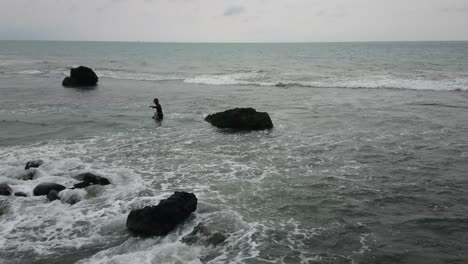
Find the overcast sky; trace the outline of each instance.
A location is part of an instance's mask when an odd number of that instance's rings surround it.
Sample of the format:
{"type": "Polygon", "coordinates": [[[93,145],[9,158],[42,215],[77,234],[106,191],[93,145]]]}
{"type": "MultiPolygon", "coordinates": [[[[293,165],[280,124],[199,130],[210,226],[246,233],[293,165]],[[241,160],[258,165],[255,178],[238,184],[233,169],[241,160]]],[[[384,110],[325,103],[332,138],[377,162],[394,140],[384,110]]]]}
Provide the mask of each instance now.
{"type": "Polygon", "coordinates": [[[76,40],[140,41],[183,42],[305,42],[328,41],[449,40],[468,40],[468,0],[0,0],[0,39],[76,40]]]}

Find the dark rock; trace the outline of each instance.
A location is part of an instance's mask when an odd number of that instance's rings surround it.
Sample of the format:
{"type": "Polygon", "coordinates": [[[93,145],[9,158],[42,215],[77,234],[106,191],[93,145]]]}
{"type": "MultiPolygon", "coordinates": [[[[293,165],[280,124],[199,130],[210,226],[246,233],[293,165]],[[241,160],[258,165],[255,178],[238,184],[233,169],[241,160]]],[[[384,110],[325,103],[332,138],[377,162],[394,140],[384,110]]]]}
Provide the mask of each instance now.
{"type": "Polygon", "coordinates": [[[54,190],[58,192],[57,193],[65,189],[66,188],[62,185],[54,183],[42,183],[40,184],[34,188],[33,193],[35,196],[48,195],[50,191],[54,190]]]}
{"type": "Polygon", "coordinates": [[[77,68],[72,68],[70,72],[70,77],[67,77],[63,80],[62,85],[66,87],[77,87],[96,86],[98,81],[98,77],[94,71],[87,67],[81,66],[77,68]]]}
{"type": "Polygon", "coordinates": [[[110,181],[106,178],[92,174],[93,173],[84,173],[77,175],[75,178],[82,181],[90,184],[105,185],[109,185],[110,183],[110,181]]]}
{"type": "Polygon", "coordinates": [[[15,192],[14,195],[20,197],[27,197],[27,194],[23,192],[15,192]]]}
{"type": "Polygon", "coordinates": [[[47,194],[47,198],[49,201],[53,201],[58,200],[60,199],[58,195],[58,192],[56,190],[52,190],[47,194]]]}
{"type": "Polygon", "coordinates": [[[268,113],[264,112],[258,112],[252,108],[236,108],[222,112],[209,115],[204,120],[219,128],[228,128],[242,130],[260,130],[269,129],[273,128],[273,124],[268,113]]]}
{"type": "Polygon", "coordinates": [[[12,190],[10,186],[8,184],[4,183],[0,183],[0,195],[4,196],[8,196],[12,194],[12,190]]]}
{"type": "Polygon", "coordinates": [[[127,228],[132,234],[145,237],[154,236],[163,236],[167,234],[179,224],[189,217],[191,213],[195,211],[197,207],[197,197],[192,193],[180,192],[176,192],[168,198],[163,200],[156,206],[149,206],[142,209],[132,210],[128,216],[126,224],[127,228]]]}
{"type": "Polygon", "coordinates": [[[25,170],[28,170],[30,168],[37,168],[43,164],[44,163],[43,160],[36,160],[32,161],[28,161],[25,166],[25,170]]]}
{"type": "Polygon", "coordinates": [[[82,189],[87,187],[91,185],[89,182],[81,182],[73,185],[73,189],[82,189]]]}

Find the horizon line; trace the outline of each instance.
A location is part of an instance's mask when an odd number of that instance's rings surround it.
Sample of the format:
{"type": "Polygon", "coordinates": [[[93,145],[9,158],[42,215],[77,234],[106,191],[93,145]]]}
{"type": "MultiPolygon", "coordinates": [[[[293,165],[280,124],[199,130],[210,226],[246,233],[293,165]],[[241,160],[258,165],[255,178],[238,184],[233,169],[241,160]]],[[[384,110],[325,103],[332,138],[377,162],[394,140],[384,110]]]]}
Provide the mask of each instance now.
{"type": "Polygon", "coordinates": [[[276,41],[264,41],[266,42],[258,41],[231,41],[233,42],[225,41],[215,41],[211,42],[195,41],[140,41],[130,40],[126,41],[114,40],[52,40],[30,39],[0,39],[0,42],[4,42],[8,41],[12,42],[16,41],[17,42],[84,42],[95,43],[99,42],[104,43],[141,43],[168,44],[304,44],[337,43],[399,43],[406,42],[404,43],[419,42],[468,42],[468,38],[467,40],[367,40],[345,41],[276,41]]]}

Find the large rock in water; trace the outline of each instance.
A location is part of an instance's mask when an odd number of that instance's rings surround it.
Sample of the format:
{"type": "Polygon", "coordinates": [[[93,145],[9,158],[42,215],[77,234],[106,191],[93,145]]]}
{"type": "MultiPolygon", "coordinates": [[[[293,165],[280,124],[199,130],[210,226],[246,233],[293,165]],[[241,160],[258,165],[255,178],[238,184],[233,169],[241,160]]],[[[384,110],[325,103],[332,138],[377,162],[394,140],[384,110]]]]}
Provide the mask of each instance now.
{"type": "Polygon", "coordinates": [[[37,196],[48,195],[50,191],[54,190],[55,191],[58,193],[66,188],[65,186],[59,184],[53,183],[41,183],[34,188],[33,192],[34,196],[37,196]]]}
{"type": "Polygon", "coordinates": [[[11,187],[8,184],[4,183],[0,183],[0,195],[4,196],[8,196],[11,195],[12,191],[11,187]]]}
{"type": "Polygon", "coordinates": [[[242,130],[260,130],[269,129],[273,128],[273,124],[268,113],[264,112],[258,112],[252,108],[236,108],[222,112],[209,115],[204,120],[219,128],[228,128],[242,130]]]}
{"type": "Polygon", "coordinates": [[[91,69],[87,67],[81,66],[77,67],[79,68],[72,68],[70,72],[70,77],[67,77],[63,80],[62,85],[66,87],[82,87],[93,86],[97,85],[98,79],[98,77],[95,72],[91,69]]]}
{"type": "Polygon", "coordinates": [[[197,207],[197,198],[193,193],[181,192],[176,192],[168,198],[163,200],[156,206],[150,206],[140,209],[132,210],[128,216],[126,224],[127,228],[132,234],[143,237],[158,236],[163,236],[167,234],[179,224],[189,217],[191,213],[195,211],[197,207]]]}

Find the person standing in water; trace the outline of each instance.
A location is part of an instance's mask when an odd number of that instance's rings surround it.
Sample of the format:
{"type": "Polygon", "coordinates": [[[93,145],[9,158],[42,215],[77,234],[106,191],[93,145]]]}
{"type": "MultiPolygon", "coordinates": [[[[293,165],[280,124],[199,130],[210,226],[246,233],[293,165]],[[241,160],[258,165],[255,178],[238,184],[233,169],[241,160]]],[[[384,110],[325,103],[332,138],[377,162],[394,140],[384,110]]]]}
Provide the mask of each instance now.
{"type": "Polygon", "coordinates": [[[163,114],[161,105],[159,103],[158,97],[157,99],[156,97],[153,101],[155,105],[156,106],[148,106],[151,108],[156,109],[156,113],[154,114],[153,119],[160,121],[163,119],[163,114]]]}

